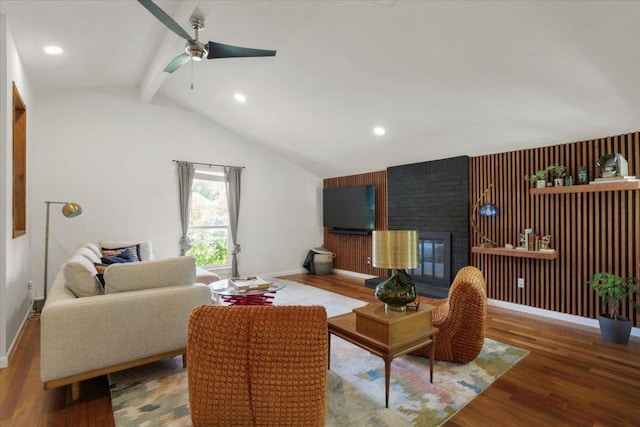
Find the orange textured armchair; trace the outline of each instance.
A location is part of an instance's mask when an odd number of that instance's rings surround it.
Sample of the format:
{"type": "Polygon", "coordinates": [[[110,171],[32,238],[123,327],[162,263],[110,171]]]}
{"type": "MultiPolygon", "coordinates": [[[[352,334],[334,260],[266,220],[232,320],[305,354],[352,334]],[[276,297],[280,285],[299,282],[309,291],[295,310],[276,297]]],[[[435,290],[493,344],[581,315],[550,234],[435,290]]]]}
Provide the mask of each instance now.
{"type": "Polygon", "coordinates": [[[217,306],[207,305],[198,307],[191,314],[188,327],[187,348],[189,399],[193,426],[324,426],[326,413],[328,337],[326,310],[320,306],[217,306]]]}
{"type": "MultiPolygon", "coordinates": [[[[435,327],[440,328],[437,337],[435,351],[435,359],[437,360],[466,363],[475,359],[481,351],[484,341],[487,309],[486,284],[482,272],[474,267],[468,266],[461,269],[456,276],[449,290],[448,299],[436,299],[424,297],[420,297],[420,302],[435,306],[432,319],[435,327]]],[[[415,351],[411,354],[428,357],[428,346],[415,351]]]]}

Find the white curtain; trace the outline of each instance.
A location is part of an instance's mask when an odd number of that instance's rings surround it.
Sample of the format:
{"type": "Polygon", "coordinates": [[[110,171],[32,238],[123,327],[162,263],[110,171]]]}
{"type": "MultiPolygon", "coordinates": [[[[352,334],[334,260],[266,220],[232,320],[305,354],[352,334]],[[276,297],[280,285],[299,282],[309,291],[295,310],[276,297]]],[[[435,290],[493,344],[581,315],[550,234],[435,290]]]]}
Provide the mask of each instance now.
{"type": "Polygon", "coordinates": [[[237,234],[239,213],[241,193],[241,175],[243,167],[233,167],[225,166],[224,170],[227,195],[230,229],[230,233],[232,272],[232,277],[239,277],[237,262],[237,254],[241,252],[241,247],[237,241],[237,234]]]}
{"type": "Polygon", "coordinates": [[[179,253],[182,257],[191,247],[190,241],[187,235],[188,231],[191,203],[191,191],[193,180],[195,173],[195,167],[193,163],[178,161],[177,164],[179,191],[180,214],[182,234],[181,238],[179,242],[181,252],[179,253]]]}

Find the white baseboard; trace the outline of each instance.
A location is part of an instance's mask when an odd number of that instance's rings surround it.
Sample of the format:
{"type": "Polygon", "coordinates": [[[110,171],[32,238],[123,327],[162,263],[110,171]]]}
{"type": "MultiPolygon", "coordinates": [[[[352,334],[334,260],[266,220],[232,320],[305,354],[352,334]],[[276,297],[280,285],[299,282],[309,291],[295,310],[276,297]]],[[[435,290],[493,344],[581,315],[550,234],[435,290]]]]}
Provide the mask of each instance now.
{"type": "Polygon", "coordinates": [[[0,356],[0,369],[4,369],[4,368],[8,367],[9,361],[11,360],[12,354],[15,350],[21,338],[27,323],[32,313],[32,306],[30,305],[28,310],[19,328],[17,333],[11,343],[8,349],[6,356],[0,356]]]}
{"type": "MultiPolygon", "coordinates": [[[[561,313],[549,310],[541,309],[520,304],[513,303],[492,299],[488,299],[488,304],[493,306],[535,315],[551,319],[558,320],[595,328],[599,329],[599,324],[597,319],[592,319],[579,316],[561,313]]],[[[640,328],[633,327],[631,333],[632,336],[640,337],[640,328]]]]}

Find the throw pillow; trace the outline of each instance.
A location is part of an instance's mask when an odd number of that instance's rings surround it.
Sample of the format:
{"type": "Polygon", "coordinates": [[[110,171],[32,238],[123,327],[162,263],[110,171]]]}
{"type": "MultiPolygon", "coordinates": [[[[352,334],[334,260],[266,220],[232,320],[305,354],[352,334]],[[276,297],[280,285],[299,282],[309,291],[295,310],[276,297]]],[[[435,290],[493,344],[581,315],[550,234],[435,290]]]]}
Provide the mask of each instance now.
{"type": "Polygon", "coordinates": [[[126,263],[135,261],[132,254],[129,249],[125,249],[124,251],[115,256],[102,256],[101,260],[103,264],[109,265],[117,263],[126,263]]]}
{"type": "Polygon", "coordinates": [[[133,261],[141,261],[140,252],[140,246],[138,243],[137,245],[127,246],[129,247],[114,248],[110,249],[102,248],[102,257],[116,257],[128,249],[133,258],[133,261]]]}
{"type": "Polygon", "coordinates": [[[99,244],[102,249],[110,249],[128,247],[132,246],[139,245],[139,259],[142,261],[146,261],[155,259],[152,249],[152,242],[149,240],[141,240],[139,241],[100,241],[99,244]]]}
{"type": "Polygon", "coordinates": [[[65,279],[65,285],[77,298],[99,295],[103,294],[104,292],[96,277],[97,271],[93,263],[83,256],[79,255],[74,255],[64,267],[63,272],[65,279]]]}
{"type": "Polygon", "coordinates": [[[105,283],[104,278],[104,272],[107,266],[109,265],[106,264],[94,263],[97,272],[96,277],[100,283],[103,288],[104,288],[105,283]]]}

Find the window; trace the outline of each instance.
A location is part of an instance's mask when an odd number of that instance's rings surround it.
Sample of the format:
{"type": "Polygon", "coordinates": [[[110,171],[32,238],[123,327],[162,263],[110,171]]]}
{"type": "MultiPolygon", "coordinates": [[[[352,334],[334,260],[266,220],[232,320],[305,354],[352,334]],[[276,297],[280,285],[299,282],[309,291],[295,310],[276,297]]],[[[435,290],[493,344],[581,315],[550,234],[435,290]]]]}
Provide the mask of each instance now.
{"type": "Polygon", "coordinates": [[[229,250],[228,244],[229,240],[229,220],[224,172],[221,168],[212,168],[208,169],[196,169],[192,186],[191,214],[190,214],[188,234],[192,247],[186,254],[195,257],[197,265],[205,267],[221,267],[230,265],[228,256],[229,250]]]}

